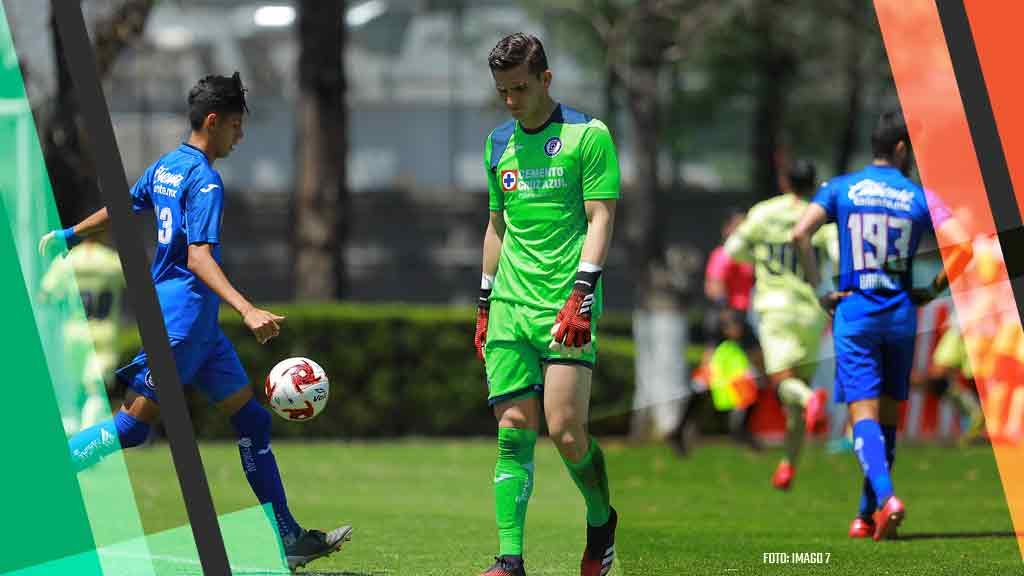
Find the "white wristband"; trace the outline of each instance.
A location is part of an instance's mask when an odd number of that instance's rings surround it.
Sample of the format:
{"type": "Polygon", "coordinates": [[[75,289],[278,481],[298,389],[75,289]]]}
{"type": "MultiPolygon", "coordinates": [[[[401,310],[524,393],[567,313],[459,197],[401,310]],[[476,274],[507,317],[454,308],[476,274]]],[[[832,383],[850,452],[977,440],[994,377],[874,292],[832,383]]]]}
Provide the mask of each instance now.
{"type": "Polygon", "coordinates": [[[586,261],[581,261],[578,268],[578,271],[593,273],[601,272],[603,267],[586,261]]]}
{"type": "Polygon", "coordinates": [[[491,275],[482,274],[481,282],[481,286],[480,286],[482,290],[488,290],[492,289],[495,277],[491,275]]]}

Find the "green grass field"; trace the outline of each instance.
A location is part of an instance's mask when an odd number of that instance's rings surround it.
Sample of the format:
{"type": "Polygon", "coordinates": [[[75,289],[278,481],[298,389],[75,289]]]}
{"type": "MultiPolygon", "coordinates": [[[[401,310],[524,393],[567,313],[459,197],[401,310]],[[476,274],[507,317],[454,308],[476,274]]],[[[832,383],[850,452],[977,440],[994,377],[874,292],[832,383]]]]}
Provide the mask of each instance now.
{"type": "MultiPolygon", "coordinates": [[[[604,441],[615,504],[620,513],[615,575],[754,574],[956,574],[960,575],[1022,573],[1022,563],[991,450],[986,447],[963,450],[939,447],[904,447],[898,452],[894,482],[909,511],[898,542],[849,541],[845,532],[856,509],[860,476],[852,454],[830,455],[812,446],[790,494],[771,491],[769,478],[780,452],[771,449],[756,455],[726,444],[703,444],[689,460],[677,460],[666,447],[604,441]],[[828,565],[772,565],[764,563],[765,552],[808,552],[828,554],[828,565]]],[[[409,441],[380,443],[274,443],[293,511],[305,526],[327,528],[350,522],[356,527],[354,539],[339,553],[309,565],[309,573],[354,576],[385,575],[475,575],[489,564],[496,549],[491,483],[494,449],[491,441],[409,441]]],[[[537,450],[536,486],[529,510],[526,549],[529,575],[576,575],[584,538],[582,501],[551,444],[542,438],[537,450]]],[[[129,453],[127,457],[146,532],[153,533],[185,524],[185,513],[165,444],[129,453]]],[[[256,505],[241,472],[234,444],[202,444],[202,454],[219,514],[256,505]]]]}

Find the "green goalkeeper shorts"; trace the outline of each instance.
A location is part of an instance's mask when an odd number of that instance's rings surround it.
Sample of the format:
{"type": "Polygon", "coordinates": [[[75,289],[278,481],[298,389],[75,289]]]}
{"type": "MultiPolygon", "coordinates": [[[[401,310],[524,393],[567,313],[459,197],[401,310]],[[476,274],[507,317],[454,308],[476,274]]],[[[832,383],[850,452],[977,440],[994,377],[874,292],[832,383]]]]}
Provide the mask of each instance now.
{"type": "Polygon", "coordinates": [[[769,375],[791,369],[795,371],[797,376],[807,380],[813,376],[819,358],[818,354],[826,319],[825,313],[817,312],[809,314],[803,314],[791,312],[783,313],[766,313],[760,317],[758,336],[763,353],[765,370],[769,375]]]}
{"type": "Polygon", "coordinates": [[[596,360],[597,344],[597,320],[593,320],[591,326],[591,348],[575,358],[566,351],[556,351],[548,349],[552,339],[550,332],[555,322],[556,312],[504,301],[493,301],[490,306],[487,337],[484,353],[489,394],[488,403],[492,405],[522,396],[539,394],[543,387],[543,364],[570,364],[593,368],[596,360]]]}

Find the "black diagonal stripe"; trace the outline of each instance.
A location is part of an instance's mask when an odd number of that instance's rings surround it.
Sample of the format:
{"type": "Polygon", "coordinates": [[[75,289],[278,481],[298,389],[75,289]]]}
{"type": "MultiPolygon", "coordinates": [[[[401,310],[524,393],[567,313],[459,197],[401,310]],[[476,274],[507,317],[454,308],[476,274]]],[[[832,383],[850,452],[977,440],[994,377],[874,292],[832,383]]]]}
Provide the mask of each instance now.
{"type": "Polygon", "coordinates": [[[1006,268],[1020,316],[1024,319],[1024,230],[994,115],[982,72],[964,3],[960,0],[937,0],[936,4],[946,40],[988,199],[993,216],[1006,268]]]}
{"type": "Polygon", "coordinates": [[[80,4],[76,1],[52,2],[61,38],[95,162],[99,186],[110,215],[114,239],[125,275],[127,292],[134,305],[141,337],[159,393],[161,409],[173,459],[204,574],[221,576],[231,574],[216,514],[193,432],[155,291],[149,275],[145,252],[137,240],[143,236],[129,208],[129,190],[101,85],[97,73],[93,51],[85,26],[80,4]]]}

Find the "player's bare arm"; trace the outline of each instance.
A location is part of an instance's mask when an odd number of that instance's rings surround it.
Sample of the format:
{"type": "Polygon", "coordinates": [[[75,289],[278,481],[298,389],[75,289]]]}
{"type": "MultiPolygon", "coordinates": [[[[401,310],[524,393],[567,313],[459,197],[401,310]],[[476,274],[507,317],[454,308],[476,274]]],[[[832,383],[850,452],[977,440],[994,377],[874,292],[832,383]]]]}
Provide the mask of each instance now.
{"type": "Polygon", "coordinates": [[[188,268],[224,301],[233,307],[242,317],[246,325],[253,333],[261,344],[278,335],[280,331],[279,323],[286,318],[258,308],[251,304],[243,295],[234,288],[213,256],[211,244],[205,243],[189,244],[188,251],[188,268]]]}
{"type": "Polygon", "coordinates": [[[600,266],[604,265],[611,242],[616,205],[616,200],[603,199],[601,200],[587,200],[584,204],[588,222],[586,238],[582,251],[581,262],[586,262],[600,266]]]}
{"type": "Polygon", "coordinates": [[[943,266],[926,288],[916,288],[911,291],[911,298],[917,305],[923,305],[935,298],[946,289],[951,281],[959,277],[966,268],[973,256],[973,246],[965,229],[956,219],[948,218],[935,231],[943,256],[943,266]]]}
{"type": "MultiPolygon", "coordinates": [[[[792,240],[808,283],[817,290],[821,281],[819,273],[818,264],[812,243],[812,239],[817,231],[827,222],[827,214],[824,208],[816,203],[809,204],[800,220],[794,228],[792,236],[792,240]]],[[[839,301],[850,293],[833,291],[823,295],[820,300],[822,307],[831,315],[839,301]]]]}
{"type": "Polygon", "coordinates": [[[498,265],[505,228],[504,216],[502,211],[491,211],[489,215],[489,219],[484,238],[483,253],[483,264],[482,269],[484,274],[493,278],[497,271],[498,265]]]}
{"type": "Polygon", "coordinates": [[[40,255],[45,257],[53,252],[57,244],[55,241],[59,233],[64,236],[65,245],[70,249],[82,239],[104,230],[107,226],[109,219],[107,208],[105,207],[87,217],[78,224],[63,230],[57,230],[49,232],[40,239],[38,247],[40,255]]]}
{"type": "Polygon", "coordinates": [[[793,229],[792,240],[808,282],[811,286],[816,288],[820,282],[820,276],[818,270],[818,265],[812,244],[813,235],[827,222],[827,214],[821,206],[813,203],[806,208],[800,220],[793,229]]]}
{"type": "Polygon", "coordinates": [[[73,227],[74,233],[79,236],[86,237],[102,231],[107,227],[110,218],[106,207],[98,210],[73,227]]]}
{"type": "Polygon", "coordinates": [[[486,343],[489,316],[490,296],[498,266],[505,227],[502,211],[491,211],[484,237],[482,271],[481,283],[474,337],[474,346],[478,359],[484,360],[483,350],[486,343]]]}
{"type": "Polygon", "coordinates": [[[582,250],[579,269],[574,289],[564,307],[558,314],[556,321],[551,330],[552,340],[549,348],[557,350],[564,346],[573,352],[589,349],[590,340],[590,306],[597,280],[607,257],[613,230],[616,200],[610,199],[586,200],[584,206],[588,223],[587,232],[582,250]]]}

